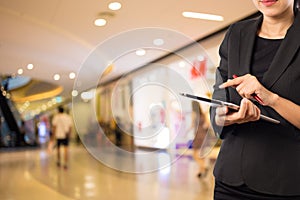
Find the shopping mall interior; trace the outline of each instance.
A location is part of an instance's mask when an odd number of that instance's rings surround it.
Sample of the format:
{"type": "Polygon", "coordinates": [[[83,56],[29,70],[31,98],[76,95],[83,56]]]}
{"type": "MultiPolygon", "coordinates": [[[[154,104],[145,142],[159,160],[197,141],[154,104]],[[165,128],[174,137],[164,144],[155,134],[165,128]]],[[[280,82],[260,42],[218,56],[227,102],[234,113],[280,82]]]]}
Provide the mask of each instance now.
{"type": "Polygon", "coordinates": [[[49,1],[27,0],[0,0],[0,23],[2,27],[0,37],[0,86],[0,200],[52,199],[63,200],[111,199],[116,200],[176,199],[213,200],[214,177],[213,170],[221,142],[216,136],[209,122],[209,105],[197,102],[196,110],[192,100],[180,95],[186,93],[211,98],[215,75],[219,60],[218,49],[230,24],[248,18],[255,17],[258,13],[251,1],[230,0],[226,1],[212,0],[173,1],[169,0],[160,1],[122,0],[118,1],[96,0],[55,0],[49,1]],[[59,164],[57,156],[58,148],[55,137],[53,119],[61,106],[72,119],[68,150],[59,149],[62,155],[68,154],[68,160],[59,164]],[[194,148],[195,133],[199,125],[194,118],[194,113],[199,113],[199,108],[206,122],[206,126],[201,147],[194,148]],[[205,163],[205,173],[199,174],[198,157],[205,163]]]}

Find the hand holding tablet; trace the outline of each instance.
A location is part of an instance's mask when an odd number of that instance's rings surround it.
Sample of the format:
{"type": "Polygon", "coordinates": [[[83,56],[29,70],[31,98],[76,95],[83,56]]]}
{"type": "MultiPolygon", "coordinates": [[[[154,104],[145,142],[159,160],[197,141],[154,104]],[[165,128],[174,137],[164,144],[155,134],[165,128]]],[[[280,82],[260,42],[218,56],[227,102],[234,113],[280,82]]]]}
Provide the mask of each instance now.
{"type": "MultiPolygon", "coordinates": [[[[239,109],[239,105],[234,104],[229,102],[226,102],[214,99],[210,99],[185,93],[181,93],[179,94],[185,97],[190,98],[195,101],[198,101],[208,103],[212,106],[216,107],[221,106],[226,106],[233,110],[238,111],[239,109]]],[[[260,115],[260,118],[263,120],[274,123],[279,124],[280,122],[280,121],[269,117],[264,115],[260,115]]]]}

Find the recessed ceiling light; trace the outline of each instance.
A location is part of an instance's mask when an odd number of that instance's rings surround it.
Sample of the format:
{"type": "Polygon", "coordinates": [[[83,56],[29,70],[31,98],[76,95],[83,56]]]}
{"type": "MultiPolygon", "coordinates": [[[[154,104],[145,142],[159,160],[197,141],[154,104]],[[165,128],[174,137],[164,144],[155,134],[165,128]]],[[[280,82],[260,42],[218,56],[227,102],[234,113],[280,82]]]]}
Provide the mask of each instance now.
{"type": "Polygon", "coordinates": [[[94,21],[94,23],[97,27],[98,26],[105,26],[107,22],[105,19],[101,18],[97,19],[94,21]]]}
{"type": "Polygon", "coordinates": [[[78,95],[78,91],[77,90],[73,90],[71,93],[73,97],[79,96],[78,95]]]}
{"type": "Polygon", "coordinates": [[[55,74],[53,77],[53,79],[57,81],[58,80],[60,80],[60,75],[59,74],[55,74]]]}
{"type": "Polygon", "coordinates": [[[32,70],[34,68],[33,64],[28,64],[27,67],[28,70],[32,70]]]}
{"type": "Polygon", "coordinates": [[[53,105],[52,101],[48,101],[47,104],[48,107],[52,107],[53,105]]]}
{"type": "Polygon", "coordinates": [[[153,40],[153,44],[157,46],[160,46],[164,44],[164,40],[159,38],[153,40]]]}
{"type": "Polygon", "coordinates": [[[145,55],[146,53],[147,52],[143,49],[140,49],[136,50],[136,55],[141,56],[145,55]]]}
{"type": "Polygon", "coordinates": [[[23,74],[23,69],[19,68],[21,69],[18,69],[17,73],[20,75],[23,74]]]}
{"type": "Polygon", "coordinates": [[[185,17],[190,18],[202,19],[207,20],[220,21],[224,21],[224,18],[223,17],[219,15],[207,14],[203,13],[191,12],[184,12],[181,14],[185,17]]]}
{"type": "Polygon", "coordinates": [[[108,7],[110,8],[108,9],[114,10],[118,10],[122,7],[121,3],[117,2],[114,2],[110,3],[108,7]]]}
{"type": "Polygon", "coordinates": [[[51,100],[53,104],[56,104],[57,102],[56,98],[52,98],[51,100]]]}
{"type": "Polygon", "coordinates": [[[74,79],[76,76],[77,75],[73,72],[72,71],[69,75],[70,80],[71,79],[74,79]]]}
{"type": "Polygon", "coordinates": [[[88,91],[86,92],[82,92],[81,94],[81,98],[84,100],[90,100],[94,98],[94,92],[92,91],[88,91]]]}

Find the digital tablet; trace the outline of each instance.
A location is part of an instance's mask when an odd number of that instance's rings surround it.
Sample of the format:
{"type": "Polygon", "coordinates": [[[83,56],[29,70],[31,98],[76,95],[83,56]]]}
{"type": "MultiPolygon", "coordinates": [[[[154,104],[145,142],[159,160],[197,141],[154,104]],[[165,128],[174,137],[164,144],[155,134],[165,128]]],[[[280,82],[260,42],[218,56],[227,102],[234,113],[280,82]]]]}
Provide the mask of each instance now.
{"type": "MultiPolygon", "coordinates": [[[[215,107],[222,106],[226,106],[230,108],[231,109],[238,111],[239,109],[239,105],[234,104],[229,102],[219,101],[221,100],[211,99],[194,95],[186,93],[181,93],[179,94],[185,97],[189,98],[195,101],[204,102],[210,104],[210,105],[215,107]]],[[[260,119],[274,123],[279,124],[280,122],[280,121],[264,115],[260,115],[260,119]]]]}

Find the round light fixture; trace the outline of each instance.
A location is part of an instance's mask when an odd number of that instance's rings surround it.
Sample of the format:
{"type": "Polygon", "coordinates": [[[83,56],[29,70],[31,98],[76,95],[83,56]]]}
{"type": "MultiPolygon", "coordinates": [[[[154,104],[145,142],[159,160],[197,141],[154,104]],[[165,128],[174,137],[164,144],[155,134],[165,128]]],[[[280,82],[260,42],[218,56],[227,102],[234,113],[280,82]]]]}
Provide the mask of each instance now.
{"type": "Polygon", "coordinates": [[[94,22],[94,25],[97,26],[105,26],[107,22],[105,19],[101,18],[98,18],[100,19],[96,19],[94,22]]]}
{"type": "Polygon", "coordinates": [[[28,70],[32,70],[34,68],[33,64],[28,64],[27,67],[28,70]]]}
{"type": "Polygon", "coordinates": [[[70,80],[71,79],[74,79],[76,76],[77,75],[73,72],[72,71],[69,75],[70,80]]]}
{"type": "Polygon", "coordinates": [[[110,10],[115,10],[113,11],[118,10],[122,7],[121,3],[117,2],[113,2],[108,5],[108,6],[110,10]]]}
{"type": "Polygon", "coordinates": [[[53,79],[57,81],[60,80],[60,75],[59,74],[55,74],[53,77],[53,79]]]}
{"type": "Polygon", "coordinates": [[[145,55],[146,53],[147,52],[143,49],[140,49],[136,50],[136,55],[141,56],[145,55]]]}
{"type": "Polygon", "coordinates": [[[18,69],[17,73],[20,75],[23,74],[23,69],[19,68],[21,69],[18,69]]]}
{"type": "Polygon", "coordinates": [[[79,96],[78,95],[78,91],[77,90],[73,90],[71,93],[73,97],[79,96]]]}

